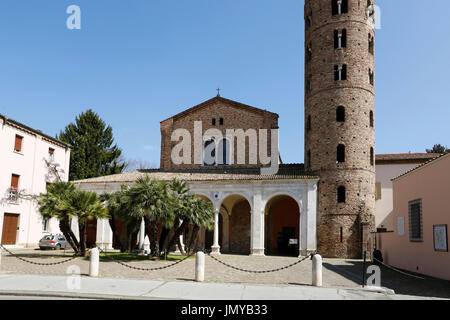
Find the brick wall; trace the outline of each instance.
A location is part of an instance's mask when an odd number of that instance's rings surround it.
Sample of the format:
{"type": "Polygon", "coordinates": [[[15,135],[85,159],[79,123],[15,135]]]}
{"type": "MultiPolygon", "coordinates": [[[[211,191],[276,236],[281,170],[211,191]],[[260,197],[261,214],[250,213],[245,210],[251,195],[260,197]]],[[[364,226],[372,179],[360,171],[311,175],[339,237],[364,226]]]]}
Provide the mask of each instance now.
{"type": "Polygon", "coordinates": [[[246,254],[250,254],[251,220],[251,209],[249,203],[245,200],[236,203],[233,207],[229,225],[230,235],[230,253],[246,254]]]}

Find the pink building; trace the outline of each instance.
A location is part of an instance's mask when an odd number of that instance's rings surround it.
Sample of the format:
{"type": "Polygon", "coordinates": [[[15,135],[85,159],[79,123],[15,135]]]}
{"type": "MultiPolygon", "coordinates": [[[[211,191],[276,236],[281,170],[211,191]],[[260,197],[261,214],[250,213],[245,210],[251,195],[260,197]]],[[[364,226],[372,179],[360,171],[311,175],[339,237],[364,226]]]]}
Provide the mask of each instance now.
{"type": "Polygon", "coordinates": [[[70,147],[54,138],[0,114],[0,238],[3,245],[30,247],[37,246],[40,238],[46,233],[59,233],[59,225],[57,219],[43,220],[39,212],[36,201],[30,200],[28,196],[45,193],[48,185],[55,181],[56,177],[49,174],[48,163],[58,164],[60,170],[64,171],[60,177],[64,182],[68,179],[70,156],[70,147]]]}
{"type": "Polygon", "coordinates": [[[383,254],[384,262],[395,267],[439,278],[450,280],[450,255],[448,247],[448,227],[450,223],[450,152],[426,163],[393,179],[393,211],[384,221],[386,228],[395,232],[382,234],[378,245],[383,254]]]}

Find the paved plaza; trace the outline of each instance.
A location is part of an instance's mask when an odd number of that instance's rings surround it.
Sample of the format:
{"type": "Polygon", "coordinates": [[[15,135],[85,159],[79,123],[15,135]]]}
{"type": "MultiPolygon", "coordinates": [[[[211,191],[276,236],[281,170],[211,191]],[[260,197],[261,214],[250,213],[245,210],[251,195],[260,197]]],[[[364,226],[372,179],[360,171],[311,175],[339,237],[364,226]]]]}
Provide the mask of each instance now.
{"type": "MultiPolygon", "coordinates": [[[[269,285],[291,287],[307,287],[311,289],[311,276],[312,264],[310,258],[290,268],[276,272],[268,273],[248,273],[232,269],[221,264],[207,256],[205,267],[205,282],[211,284],[269,285]]],[[[100,263],[100,279],[115,279],[119,278],[123,280],[143,279],[163,283],[191,283],[194,279],[195,262],[194,258],[190,258],[170,268],[154,271],[144,271],[128,268],[116,262],[102,259],[100,263]]],[[[438,280],[428,278],[423,280],[410,277],[382,267],[382,286],[393,290],[400,295],[431,298],[450,298],[450,281],[438,280]]],[[[0,275],[4,276],[19,275],[35,275],[66,276],[75,269],[80,271],[81,275],[87,276],[89,269],[89,260],[85,258],[77,258],[66,263],[49,266],[31,264],[18,259],[3,251],[0,275]]],[[[324,259],[323,266],[323,288],[357,289],[361,288],[362,264],[361,260],[324,259]]],[[[296,257],[258,257],[234,255],[221,255],[216,257],[224,262],[237,267],[256,271],[260,271],[280,268],[298,261],[296,257]]],[[[60,262],[71,257],[71,252],[57,251],[43,251],[32,249],[12,249],[13,253],[27,260],[39,263],[49,263],[60,262]]],[[[141,268],[153,268],[171,264],[175,262],[135,261],[122,261],[130,266],[141,268]]]]}

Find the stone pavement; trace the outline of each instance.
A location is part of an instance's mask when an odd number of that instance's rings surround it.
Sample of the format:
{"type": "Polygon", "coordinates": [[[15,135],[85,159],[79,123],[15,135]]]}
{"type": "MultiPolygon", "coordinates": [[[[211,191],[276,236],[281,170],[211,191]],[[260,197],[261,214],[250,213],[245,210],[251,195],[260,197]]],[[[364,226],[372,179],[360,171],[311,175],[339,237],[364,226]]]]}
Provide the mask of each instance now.
{"type": "MultiPolygon", "coordinates": [[[[205,282],[210,283],[240,284],[244,285],[259,284],[282,286],[309,286],[311,282],[311,263],[309,259],[291,268],[278,272],[263,274],[241,272],[226,267],[206,256],[205,282]]],[[[127,268],[115,262],[100,260],[100,278],[133,279],[143,279],[153,281],[191,283],[194,279],[195,262],[193,257],[173,267],[156,271],[141,271],[127,268]]],[[[424,297],[443,298],[450,299],[450,281],[430,279],[420,280],[408,277],[382,267],[381,286],[394,290],[398,294],[424,297]]],[[[4,252],[0,269],[0,274],[7,275],[17,274],[28,275],[44,275],[65,276],[70,272],[70,268],[76,267],[82,275],[87,275],[89,270],[89,259],[77,258],[67,263],[54,266],[42,266],[30,264],[22,261],[4,252]]],[[[357,289],[361,287],[362,265],[361,260],[324,259],[323,268],[323,284],[325,288],[336,288],[357,289]]],[[[219,259],[233,265],[247,269],[258,270],[272,269],[288,265],[298,260],[298,258],[282,257],[254,257],[235,255],[220,255],[219,259]]],[[[58,262],[70,257],[71,252],[57,251],[43,251],[32,249],[14,249],[13,252],[21,257],[32,261],[45,263],[58,262]]],[[[126,263],[132,266],[148,268],[162,266],[172,262],[134,261],[126,263]]]]}
{"type": "Polygon", "coordinates": [[[0,301],[3,294],[8,297],[12,295],[48,297],[52,296],[60,298],[67,297],[84,299],[157,299],[196,300],[387,300],[420,299],[416,297],[392,295],[359,289],[329,288],[321,288],[297,285],[267,285],[245,284],[211,283],[200,283],[189,281],[165,281],[134,279],[100,278],[81,277],[78,288],[73,289],[73,284],[77,283],[72,276],[17,275],[11,275],[1,274],[0,279],[0,301]]]}

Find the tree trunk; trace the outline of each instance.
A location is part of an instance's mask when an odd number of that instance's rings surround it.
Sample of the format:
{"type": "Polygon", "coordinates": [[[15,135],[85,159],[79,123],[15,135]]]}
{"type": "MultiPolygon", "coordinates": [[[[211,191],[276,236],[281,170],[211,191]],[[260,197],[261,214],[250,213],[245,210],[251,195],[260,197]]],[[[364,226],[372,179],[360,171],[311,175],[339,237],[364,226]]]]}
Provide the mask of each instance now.
{"type": "Polygon", "coordinates": [[[195,250],[194,249],[193,246],[196,238],[197,238],[200,228],[196,225],[195,224],[192,230],[191,237],[189,242],[188,251],[186,252],[191,253],[195,250]]]}
{"type": "Polygon", "coordinates": [[[180,252],[182,255],[186,255],[186,253],[181,244],[181,241],[179,237],[177,243],[177,244],[179,248],[180,252]]]}
{"type": "Polygon", "coordinates": [[[79,218],[78,222],[79,226],[80,244],[80,250],[79,255],[85,257],[87,252],[86,249],[87,228],[87,224],[86,221],[82,222],[81,223],[79,218]]]}
{"type": "Polygon", "coordinates": [[[123,247],[122,242],[118,234],[117,228],[116,226],[114,217],[113,216],[110,220],[109,218],[109,224],[111,228],[113,235],[113,243],[119,244],[122,253],[122,251],[123,247]]]}
{"type": "Polygon", "coordinates": [[[165,244],[166,240],[171,230],[172,229],[170,229],[163,227],[159,240],[159,243],[161,252],[165,249],[166,249],[168,253],[169,249],[165,244]]]}
{"type": "Polygon", "coordinates": [[[156,221],[150,221],[151,225],[149,230],[150,232],[149,236],[151,253],[149,257],[152,258],[159,258],[159,252],[160,254],[159,248],[158,229],[158,225],[156,221]]]}
{"type": "Polygon", "coordinates": [[[68,222],[68,219],[62,219],[60,220],[59,221],[59,226],[61,231],[64,235],[67,241],[68,241],[75,253],[75,255],[79,255],[79,245],[78,241],[72,231],[68,222]]]}
{"type": "MultiPolygon", "coordinates": [[[[189,223],[189,219],[187,218],[185,219],[184,219],[182,224],[177,228],[174,234],[168,243],[167,247],[166,247],[168,251],[169,249],[177,243],[178,243],[179,239],[179,238],[187,227],[188,227],[189,223]]],[[[181,248],[180,249],[181,251],[181,248]]]]}

